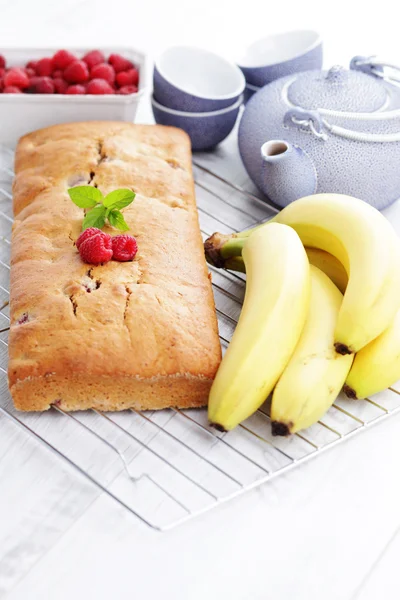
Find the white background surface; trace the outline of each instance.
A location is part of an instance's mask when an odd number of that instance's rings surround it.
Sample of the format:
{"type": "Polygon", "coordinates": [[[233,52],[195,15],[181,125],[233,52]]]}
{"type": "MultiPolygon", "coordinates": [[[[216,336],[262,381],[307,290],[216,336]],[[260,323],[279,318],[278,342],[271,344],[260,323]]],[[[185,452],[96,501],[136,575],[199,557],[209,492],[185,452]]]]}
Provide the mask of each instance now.
{"type": "MultiPolygon", "coordinates": [[[[0,532],[8,532],[4,542],[10,548],[0,565],[0,595],[15,600],[87,598],[193,600],[201,599],[264,600],[369,600],[398,598],[397,560],[400,547],[400,417],[395,417],[331,451],[311,463],[181,528],[162,535],[145,528],[109,499],[101,495],[11,423],[0,417],[0,532]],[[20,541],[13,547],[13,536],[20,541]]],[[[338,1],[330,3],[315,1],[292,2],[203,0],[197,4],[188,0],[150,0],[134,1],[76,0],[49,2],[42,0],[0,0],[0,39],[4,45],[133,45],[153,53],[173,43],[194,43],[234,57],[243,45],[266,33],[295,28],[317,28],[325,41],[326,64],[347,63],[354,54],[378,54],[400,64],[397,17],[394,2],[383,1],[370,8],[363,2],[338,1]]]]}

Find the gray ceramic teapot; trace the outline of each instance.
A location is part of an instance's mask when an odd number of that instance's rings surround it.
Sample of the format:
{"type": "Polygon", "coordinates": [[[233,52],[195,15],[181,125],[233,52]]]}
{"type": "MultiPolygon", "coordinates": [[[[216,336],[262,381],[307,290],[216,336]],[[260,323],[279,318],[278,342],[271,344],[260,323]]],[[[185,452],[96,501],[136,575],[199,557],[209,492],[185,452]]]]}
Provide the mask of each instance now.
{"type": "Polygon", "coordinates": [[[262,192],[276,204],[282,207],[303,196],[318,192],[332,192],[348,194],[362,199],[381,210],[400,197],[400,88],[385,77],[386,67],[395,68],[371,58],[354,57],[349,70],[335,65],[328,71],[309,71],[279,79],[267,85],[254,95],[247,104],[239,127],[239,147],[242,159],[249,175],[262,192]]]}

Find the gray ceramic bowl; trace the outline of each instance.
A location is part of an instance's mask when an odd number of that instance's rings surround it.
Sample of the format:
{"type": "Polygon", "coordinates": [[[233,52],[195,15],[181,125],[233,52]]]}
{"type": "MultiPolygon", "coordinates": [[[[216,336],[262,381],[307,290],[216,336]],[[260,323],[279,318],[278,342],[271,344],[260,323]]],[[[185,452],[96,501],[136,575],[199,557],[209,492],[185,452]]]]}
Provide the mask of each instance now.
{"type": "Polygon", "coordinates": [[[257,41],[247,48],[244,56],[237,61],[240,68],[245,76],[247,84],[261,87],[279,78],[298,72],[322,68],[322,41],[317,31],[299,30],[275,35],[268,36],[257,41]]]}
{"type": "Polygon", "coordinates": [[[155,62],[153,77],[153,92],[155,100],[164,106],[175,110],[187,112],[208,112],[218,110],[232,106],[243,93],[245,85],[245,79],[240,69],[235,64],[216,54],[199,48],[182,46],[168,48],[155,62]]]}
{"type": "Polygon", "coordinates": [[[153,96],[152,101],[152,109],[155,120],[158,124],[172,126],[183,129],[190,137],[192,146],[192,150],[207,150],[213,148],[225,139],[232,130],[236,122],[242,101],[242,97],[230,107],[216,111],[204,113],[196,113],[177,111],[164,106],[158,103],[153,96]]]}

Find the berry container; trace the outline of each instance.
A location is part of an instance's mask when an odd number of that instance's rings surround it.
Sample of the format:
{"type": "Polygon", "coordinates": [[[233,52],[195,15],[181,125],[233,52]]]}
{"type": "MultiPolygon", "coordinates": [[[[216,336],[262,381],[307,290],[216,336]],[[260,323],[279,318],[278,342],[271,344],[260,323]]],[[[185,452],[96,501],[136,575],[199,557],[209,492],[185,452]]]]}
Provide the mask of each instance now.
{"type": "MultiPolygon", "coordinates": [[[[21,136],[34,130],[60,123],[97,120],[134,121],[138,105],[146,86],[146,57],[144,53],[128,48],[115,47],[109,48],[99,48],[107,56],[112,53],[118,53],[130,60],[136,65],[139,71],[139,85],[137,93],[126,95],[81,95],[35,94],[24,93],[20,94],[0,94],[0,121],[1,125],[0,138],[0,143],[14,147],[21,136]]],[[[40,59],[47,56],[51,56],[60,48],[13,48],[0,48],[0,54],[6,58],[7,66],[24,66],[27,61],[40,59]]],[[[71,48],[66,48],[76,54],[80,58],[93,47],[71,48]]]]}

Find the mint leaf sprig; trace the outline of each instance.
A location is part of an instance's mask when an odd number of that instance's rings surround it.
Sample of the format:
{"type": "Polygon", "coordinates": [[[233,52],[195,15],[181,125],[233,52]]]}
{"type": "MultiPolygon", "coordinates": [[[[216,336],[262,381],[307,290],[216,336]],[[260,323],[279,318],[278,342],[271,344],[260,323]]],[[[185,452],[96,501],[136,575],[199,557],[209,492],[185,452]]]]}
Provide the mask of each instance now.
{"type": "Polygon", "coordinates": [[[103,228],[107,219],[110,225],[122,231],[127,231],[129,228],[125,220],[121,210],[132,203],[136,195],[131,189],[118,189],[111,192],[104,197],[98,188],[91,186],[79,186],[68,189],[68,193],[72,201],[80,208],[87,209],[91,209],[84,217],[82,225],[82,231],[90,227],[103,228]]]}

